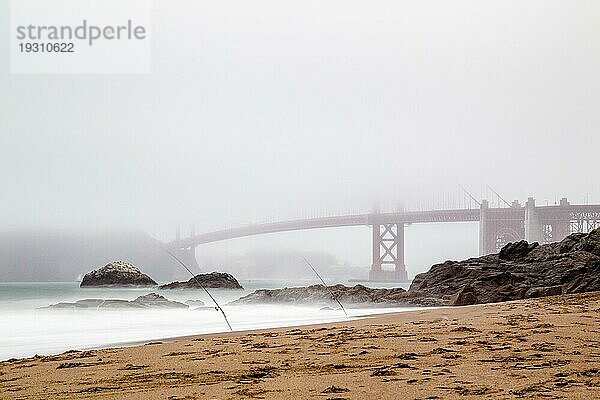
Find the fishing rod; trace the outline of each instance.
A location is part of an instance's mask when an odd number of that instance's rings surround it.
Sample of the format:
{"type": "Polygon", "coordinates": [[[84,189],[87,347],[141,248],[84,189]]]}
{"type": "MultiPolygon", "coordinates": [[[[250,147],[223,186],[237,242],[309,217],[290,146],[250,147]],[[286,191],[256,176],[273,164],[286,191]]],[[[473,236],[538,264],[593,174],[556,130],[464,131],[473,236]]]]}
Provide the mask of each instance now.
{"type": "Polygon", "coordinates": [[[323,279],[316,270],[307,259],[304,256],[302,257],[306,263],[312,270],[317,276],[321,281],[322,283],[329,292],[333,298],[340,306],[346,316],[348,316],[347,312],[342,304],[335,295],[331,289],[327,285],[323,279]]]}
{"type": "Polygon", "coordinates": [[[207,294],[214,303],[216,305],[216,309],[221,312],[226,323],[232,333],[233,330],[224,311],[213,296],[211,294],[204,285],[203,286],[193,273],[187,266],[186,264],[181,261],[178,257],[169,250],[165,248],[161,248],[172,257],[191,274],[194,280],[207,294]]]}

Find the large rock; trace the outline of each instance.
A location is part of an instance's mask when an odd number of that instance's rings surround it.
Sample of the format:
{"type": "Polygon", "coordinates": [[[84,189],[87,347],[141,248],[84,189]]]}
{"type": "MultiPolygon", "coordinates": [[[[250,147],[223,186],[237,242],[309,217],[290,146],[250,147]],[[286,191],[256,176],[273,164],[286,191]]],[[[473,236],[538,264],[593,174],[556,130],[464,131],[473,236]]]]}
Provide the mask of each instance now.
{"type": "Polygon", "coordinates": [[[589,234],[585,236],[577,236],[579,239],[579,243],[576,243],[573,249],[582,251],[590,253],[600,258],[600,228],[595,230],[589,234]]]}
{"type": "Polygon", "coordinates": [[[169,300],[162,296],[154,293],[150,293],[139,297],[132,301],[112,299],[105,300],[103,299],[86,299],[71,303],[64,302],[44,307],[44,309],[67,309],[74,310],[97,309],[187,309],[188,305],[178,302],[169,300]]]}
{"type": "Polygon", "coordinates": [[[378,305],[382,306],[399,302],[404,303],[405,290],[401,288],[387,289],[379,289],[369,288],[362,285],[357,285],[350,287],[339,284],[327,288],[322,285],[315,285],[307,287],[299,287],[279,289],[261,289],[232,302],[229,304],[236,305],[255,304],[259,303],[266,304],[312,304],[324,306],[338,306],[332,294],[345,306],[369,306],[378,305]]]}
{"type": "Polygon", "coordinates": [[[121,261],[115,261],[117,262],[112,262],[101,268],[87,273],[84,277],[80,285],[82,287],[115,286],[155,286],[158,284],[147,275],[143,273],[136,267],[129,263],[121,261]]]}
{"type": "Polygon", "coordinates": [[[191,307],[203,307],[207,305],[201,300],[188,300],[184,302],[186,303],[185,304],[191,307]]]}
{"type": "Polygon", "coordinates": [[[184,309],[188,308],[188,305],[175,301],[169,300],[162,296],[155,293],[151,293],[146,295],[140,296],[131,302],[137,305],[141,305],[146,308],[177,308],[184,309]]]}
{"type": "Polygon", "coordinates": [[[206,288],[242,289],[243,289],[235,277],[227,273],[211,272],[213,273],[201,274],[197,275],[186,282],[173,282],[159,287],[162,289],[201,289],[203,285],[206,288]]]}
{"type": "Polygon", "coordinates": [[[434,299],[440,305],[459,305],[507,301],[535,297],[592,291],[600,291],[600,228],[586,234],[572,234],[560,242],[544,245],[522,241],[508,244],[498,253],[459,262],[451,261],[435,265],[427,272],[416,276],[408,291],[409,295],[434,299]]]}
{"type": "Polygon", "coordinates": [[[478,301],[475,295],[472,287],[467,285],[461,289],[458,293],[454,295],[451,301],[451,305],[457,306],[472,305],[477,303],[478,301]]]}
{"type": "Polygon", "coordinates": [[[539,243],[535,242],[530,244],[525,240],[521,240],[521,241],[513,243],[509,243],[502,248],[498,255],[499,259],[504,260],[517,260],[522,259],[527,256],[530,252],[539,246],[539,243]]]}

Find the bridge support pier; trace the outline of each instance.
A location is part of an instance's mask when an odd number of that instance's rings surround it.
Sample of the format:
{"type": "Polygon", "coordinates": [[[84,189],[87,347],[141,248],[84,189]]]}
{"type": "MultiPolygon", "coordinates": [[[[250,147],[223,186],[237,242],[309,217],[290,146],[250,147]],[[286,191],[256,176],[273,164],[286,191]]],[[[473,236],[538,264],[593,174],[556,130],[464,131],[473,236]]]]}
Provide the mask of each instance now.
{"type": "MultiPolygon", "coordinates": [[[[181,241],[181,230],[179,225],[177,225],[176,230],[176,235],[174,249],[174,254],[187,266],[192,269],[198,269],[199,266],[196,259],[195,254],[195,247],[182,247],[180,243],[181,241]]],[[[194,237],[194,230],[193,225],[190,230],[190,237],[194,237]]]]}
{"type": "Polygon", "coordinates": [[[372,226],[373,250],[373,262],[369,276],[369,280],[374,281],[408,281],[408,277],[404,261],[404,223],[378,224],[374,223],[372,226]],[[394,270],[387,270],[383,269],[383,265],[394,265],[394,270]]]}
{"type": "Polygon", "coordinates": [[[553,232],[552,239],[555,241],[560,241],[567,237],[571,232],[569,209],[570,204],[567,198],[561,198],[559,205],[561,209],[561,216],[560,220],[555,223],[552,228],[553,232]]]}
{"type": "Polygon", "coordinates": [[[174,253],[182,262],[196,274],[196,272],[199,273],[199,266],[196,259],[195,254],[195,250],[194,246],[189,248],[180,248],[175,250],[174,253]]]}
{"type": "Polygon", "coordinates": [[[489,203],[485,199],[481,201],[480,208],[479,231],[479,255],[482,256],[493,252],[492,248],[495,243],[492,244],[490,238],[490,232],[488,221],[488,215],[489,203]]]}
{"type": "Polygon", "coordinates": [[[535,204],[535,198],[529,197],[525,205],[525,216],[524,223],[525,239],[530,243],[534,242],[543,243],[544,241],[542,226],[540,219],[536,211],[535,204]]]}
{"type": "Polygon", "coordinates": [[[549,243],[561,241],[570,234],[571,228],[570,204],[567,198],[562,198],[559,204],[552,213],[544,215],[538,217],[541,234],[540,235],[541,243],[549,243]]]}

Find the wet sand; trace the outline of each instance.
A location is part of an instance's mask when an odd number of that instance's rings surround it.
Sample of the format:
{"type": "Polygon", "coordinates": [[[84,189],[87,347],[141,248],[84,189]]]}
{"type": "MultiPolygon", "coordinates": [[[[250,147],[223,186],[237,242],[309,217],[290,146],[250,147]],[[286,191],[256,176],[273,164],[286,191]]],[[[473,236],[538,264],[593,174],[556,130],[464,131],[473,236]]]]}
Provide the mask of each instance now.
{"type": "Polygon", "coordinates": [[[0,397],[8,399],[71,399],[92,398],[115,399],[239,399],[246,398],[279,399],[368,399],[537,398],[600,399],[600,292],[504,303],[399,313],[352,321],[315,326],[173,339],[134,347],[65,353],[57,356],[39,357],[0,363],[0,397]]]}

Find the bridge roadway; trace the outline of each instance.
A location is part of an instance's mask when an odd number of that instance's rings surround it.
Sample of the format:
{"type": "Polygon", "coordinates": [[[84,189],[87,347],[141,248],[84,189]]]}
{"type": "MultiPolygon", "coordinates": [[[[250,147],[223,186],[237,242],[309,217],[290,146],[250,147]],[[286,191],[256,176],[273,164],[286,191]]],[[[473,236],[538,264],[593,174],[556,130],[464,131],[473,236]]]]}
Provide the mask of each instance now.
{"type": "Polygon", "coordinates": [[[414,211],[371,214],[362,214],[312,218],[250,225],[200,234],[169,243],[172,247],[185,248],[194,247],[200,245],[230,239],[269,233],[336,227],[363,226],[369,226],[374,224],[403,223],[465,222],[474,222],[479,221],[480,209],[463,209],[457,210],[414,211]]]}
{"type": "Polygon", "coordinates": [[[370,213],[301,219],[250,225],[211,232],[181,238],[178,231],[176,241],[165,244],[195,262],[195,247],[199,245],[231,239],[271,233],[325,228],[359,226],[372,226],[373,265],[370,274],[370,280],[396,280],[405,281],[408,277],[404,263],[404,225],[416,223],[479,222],[479,250],[481,255],[498,251],[505,243],[523,239],[545,243],[561,240],[569,234],[575,232],[587,232],[600,226],[600,205],[571,205],[566,198],[562,199],[559,205],[545,206],[536,206],[534,198],[529,198],[524,207],[515,201],[511,207],[499,208],[490,208],[488,202],[483,199],[479,209],[458,209],[423,211],[409,211],[382,213],[370,213]],[[393,264],[394,271],[383,270],[382,265],[393,264]]]}
{"type": "MultiPolygon", "coordinates": [[[[480,222],[481,214],[480,209],[454,209],[452,210],[412,211],[381,213],[371,213],[302,219],[249,225],[199,234],[173,241],[166,245],[175,248],[189,248],[204,244],[237,238],[270,233],[324,228],[358,226],[370,226],[374,224],[417,223],[466,222],[480,222]]],[[[557,205],[547,206],[537,206],[536,211],[547,219],[551,219],[559,217],[569,219],[587,218],[600,219],[600,205],[572,205],[566,206],[557,205]]],[[[491,208],[486,211],[493,217],[509,220],[524,220],[525,207],[519,206],[507,208],[491,208]]]]}

